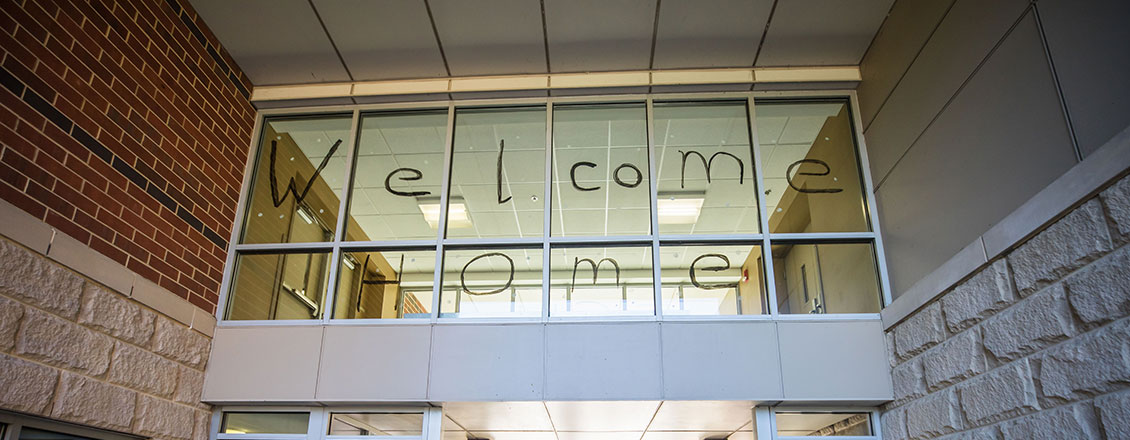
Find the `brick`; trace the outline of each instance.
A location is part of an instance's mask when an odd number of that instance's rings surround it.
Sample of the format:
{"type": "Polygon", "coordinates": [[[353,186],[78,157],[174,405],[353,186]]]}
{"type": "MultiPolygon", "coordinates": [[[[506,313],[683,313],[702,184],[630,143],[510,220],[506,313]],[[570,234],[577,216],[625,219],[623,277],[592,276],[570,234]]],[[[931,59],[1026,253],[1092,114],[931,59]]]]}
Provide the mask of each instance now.
{"type": "Polygon", "coordinates": [[[902,409],[895,409],[897,410],[887,411],[880,416],[880,423],[882,428],[883,438],[886,440],[906,440],[908,437],[906,423],[906,412],[902,409]]]}
{"type": "Polygon", "coordinates": [[[945,337],[940,303],[936,302],[917,312],[894,329],[896,354],[900,360],[904,360],[925,350],[943,341],[945,337]]]}
{"type": "Polygon", "coordinates": [[[15,346],[16,338],[16,334],[19,327],[19,322],[23,315],[23,306],[17,302],[0,296],[0,351],[8,351],[15,346]]]}
{"type": "Polygon", "coordinates": [[[0,383],[0,407],[5,409],[43,415],[47,413],[58,379],[59,374],[56,369],[6,355],[0,354],[0,383]]]}
{"type": "Polygon", "coordinates": [[[985,371],[988,367],[981,342],[980,329],[974,328],[950,339],[939,346],[921,355],[926,384],[930,392],[972,377],[985,371]]]}
{"type": "MultiPolygon", "coordinates": [[[[1005,440],[1019,439],[1028,440],[1043,440],[1098,439],[1102,438],[1097,423],[1093,408],[1088,403],[1082,403],[1041,412],[1003,424],[1001,430],[1005,440]]],[[[1111,439],[1119,438],[1107,436],[1111,439]]]]}
{"type": "Polygon", "coordinates": [[[998,359],[1004,361],[1012,360],[1073,336],[1076,332],[1064,289],[1062,285],[1054,285],[1032,296],[986,321],[983,325],[984,344],[986,349],[998,359]]]}
{"type": "Polygon", "coordinates": [[[1130,385],[1130,359],[1124,353],[1130,353],[1130,318],[1125,318],[1100,329],[1065,342],[1038,355],[1040,392],[1048,402],[1061,403],[1079,400],[1119,389],[1130,385]]]}
{"type": "Polygon", "coordinates": [[[1016,416],[1038,410],[1039,406],[1030,366],[1026,359],[1002,367],[975,379],[962,383],[959,388],[961,406],[971,427],[982,426],[1016,416]]]}
{"type": "Polygon", "coordinates": [[[959,332],[977,323],[1013,303],[1016,298],[1006,260],[1001,258],[965,282],[955,288],[941,299],[942,306],[948,329],[952,332],[959,332]]]}
{"type": "Polygon", "coordinates": [[[109,334],[117,338],[139,345],[146,345],[150,340],[154,331],[155,313],[144,308],[124,296],[101,287],[93,283],[87,283],[84,291],[82,308],[78,321],[90,327],[109,334]]]}
{"type": "Polygon", "coordinates": [[[186,367],[180,366],[178,369],[178,377],[174,399],[179,402],[191,405],[201,405],[201,397],[204,381],[204,375],[201,371],[186,367]]]}
{"type": "Polygon", "coordinates": [[[1101,192],[1100,197],[1113,224],[1117,238],[1120,243],[1125,243],[1130,241],[1130,177],[1125,177],[1101,192]]]}
{"type": "Polygon", "coordinates": [[[186,440],[192,437],[194,425],[194,412],[192,408],[164,400],[141,394],[138,399],[136,428],[138,433],[149,436],[186,440]]]}
{"type": "Polygon", "coordinates": [[[1112,249],[1112,242],[1099,200],[1091,199],[1046,229],[1011,253],[1008,258],[1016,286],[1021,295],[1026,295],[1034,292],[1104,254],[1112,249]]]}
{"type": "Polygon", "coordinates": [[[207,361],[211,341],[205,336],[162,316],[157,319],[156,330],[153,343],[153,350],[157,353],[197,369],[202,369],[207,361]]]}
{"type": "Polygon", "coordinates": [[[147,393],[167,398],[172,396],[177,386],[178,369],[176,363],[127,343],[117,342],[112,358],[111,365],[107,379],[112,383],[124,386],[147,393]]]}
{"type": "Polygon", "coordinates": [[[1101,425],[1103,430],[1106,434],[1106,438],[1115,439],[1126,439],[1130,438],[1130,391],[1122,391],[1122,392],[1106,395],[1094,400],[1094,405],[1101,425]]]}
{"type": "Polygon", "coordinates": [[[923,366],[920,358],[915,358],[907,362],[901,364],[892,369],[892,380],[894,392],[894,404],[898,405],[922,396],[926,394],[926,384],[924,380],[923,366]]]}
{"type": "Polygon", "coordinates": [[[0,293],[11,296],[65,317],[72,318],[78,313],[83,279],[77,275],[62,267],[52,263],[42,256],[27,250],[6,240],[0,240],[0,273],[5,274],[0,279],[0,293]]]}
{"type": "Polygon", "coordinates": [[[1126,247],[1090,265],[1065,281],[1071,307],[1086,327],[1092,327],[1130,315],[1130,262],[1130,247],[1126,247]]]}
{"type": "Polygon", "coordinates": [[[21,327],[15,351],[18,355],[94,376],[100,375],[108,369],[113,342],[109,337],[87,329],[69,321],[58,318],[36,309],[28,308],[21,327]]]}
{"type": "Polygon", "coordinates": [[[136,393],[125,388],[115,386],[91,378],[64,372],[62,376],[61,385],[50,416],[63,420],[122,431],[128,430],[133,419],[136,402],[136,393]]]}
{"type": "Polygon", "coordinates": [[[906,406],[906,422],[909,438],[914,440],[930,438],[959,431],[964,428],[961,416],[956,392],[952,388],[944,391],[931,394],[906,406]]]}

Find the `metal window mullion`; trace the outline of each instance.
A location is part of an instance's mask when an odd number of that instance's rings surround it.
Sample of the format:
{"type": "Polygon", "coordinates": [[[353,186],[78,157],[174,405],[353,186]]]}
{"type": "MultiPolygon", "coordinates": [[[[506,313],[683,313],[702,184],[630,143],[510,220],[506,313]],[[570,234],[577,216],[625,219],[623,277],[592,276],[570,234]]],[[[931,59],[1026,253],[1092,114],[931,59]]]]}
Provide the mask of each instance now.
{"type": "Polygon", "coordinates": [[[245,166],[243,181],[241,185],[239,201],[236,208],[231,234],[229,239],[227,252],[217,307],[216,316],[219,320],[223,320],[226,314],[227,302],[230,295],[230,290],[238,246],[237,244],[245,226],[244,218],[247,206],[250,202],[251,182],[264,124],[264,116],[260,113],[256,115],[253,130],[253,134],[249,148],[245,166]]]}
{"type": "Polygon", "coordinates": [[[755,102],[754,97],[750,96],[747,99],[747,123],[749,127],[754,164],[755,181],[758,204],[759,219],[762,241],[762,251],[764,274],[764,280],[767,297],[769,314],[775,318],[780,315],[778,310],[775,277],[773,265],[771,243],[768,221],[769,215],[765,199],[764,188],[764,174],[757,128],[755,102]]]}
{"type": "Polygon", "coordinates": [[[866,146],[863,136],[863,130],[859,116],[858,98],[855,91],[851,91],[849,95],[850,113],[856,149],[860,163],[860,172],[864,181],[864,197],[866,201],[873,237],[873,248],[879,274],[882,301],[881,308],[889,304],[893,301],[887,269],[887,264],[874,196],[874,190],[866,146]]]}
{"type": "Polygon", "coordinates": [[[542,247],[543,253],[542,260],[543,264],[542,273],[542,293],[541,316],[543,321],[548,320],[550,314],[551,252],[550,241],[552,218],[551,212],[552,206],[552,156],[554,147],[553,138],[553,99],[548,97],[546,105],[546,129],[545,150],[543,204],[543,226],[542,247]]]}
{"type": "Polygon", "coordinates": [[[433,279],[433,290],[431,318],[431,322],[435,323],[438,319],[440,314],[440,297],[442,290],[442,279],[444,255],[444,238],[446,234],[448,203],[450,195],[450,186],[452,174],[454,147],[455,104],[451,102],[448,106],[447,130],[445,141],[445,150],[441,188],[440,204],[441,208],[435,245],[436,252],[433,279]]]}
{"type": "Polygon", "coordinates": [[[649,165],[648,177],[650,188],[650,195],[649,199],[650,209],[650,230],[652,251],[653,293],[654,313],[657,319],[662,319],[662,295],[661,272],[661,263],[660,259],[657,200],[658,182],[658,171],[656,161],[654,134],[654,101],[649,95],[645,101],[646,113],[647,146],[649,165]]]}
{"type": "Polygon", "coordinates": [[[329,272],[325,290],[323,293],[321,309],[322,315],[321,320],[326,323],[331,319],[333,302],[336,296],[341,253],[340,244],[344,239],[352,190],[352,177],[355,166],[355,157],[359,141],[360,119],[360,110],[354,110],[352,116],[348,147],[345,163],[346,167],[339,203],[339,209],[334,236],[329,272]]]}

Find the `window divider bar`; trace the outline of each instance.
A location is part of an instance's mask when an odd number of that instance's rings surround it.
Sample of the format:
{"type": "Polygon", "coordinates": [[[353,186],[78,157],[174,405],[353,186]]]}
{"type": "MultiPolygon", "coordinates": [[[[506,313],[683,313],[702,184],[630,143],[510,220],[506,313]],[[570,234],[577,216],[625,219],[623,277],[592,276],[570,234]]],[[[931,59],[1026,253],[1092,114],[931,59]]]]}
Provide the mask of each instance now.
{"type": "Polygon", "coordinates": [[[541,245],[544,241],[543,237],[535,238],[491,238],[483,239],[473,238],[451,239],[443,240],[442,244],[453,247],[469,248],[486,247],[517,246],[515,247],[533,247],[537,245],[541,245]]]}
{"type": "Polygon", "coordinates": [[[771,241],[768,222],[768,209],[766,203],[764,191],[764,174],[756,121],[755,100],[751,94],[747,99],[747,124],[749,132],[754,163],[754,175],[755,189],[758,202],[759,221],[762,239],[761,249],[763,262],[762,266],[764,273],[763,279],[765,286],[768,312],[774,318],[778,318],[780,314],[778,308],[775,273],[773,265],[771,241]]]}
{"type": "Polygon", "coordinates": [[[875,238],[875,234],[870,232],[830,232],[826,233],[782,233],[770,234],[774,241],[782,241],[797,242],[801,241],[822,242],[870,242],[875,238]]]}
{"type": "Polygon", "coordinates": [[[321,313],[321,321],[328,322],[332,316],[332,310],[336,295],[342,250],[339,245],[345,235],[349,210],[349,202],[352,194],[352,177],[355,166],[355,161],[357,146],[359,142],[360,118],[360,110],[354,109],[352,116],[348,148],[345,161],[346,167],[339,203],[339,210],[334,234],[333,249],[330,260],[330,267],[325,289],[322,296],[321,313]]]}
{"type": "Polygon", "coordinates": [[[877,208],[874,196],[874,186],[860,117],[861,113],[858,104],[858,96],[854,90],[848,93],[849,114],[852,124],[854,142],[858,156],[860,171],[864,181],[863,195],[865,199],[874,241],[873,248],[880,280],[881,296],[883,300],[883,307],[889,305],[893,300],[882,237],[881,230],[878,219],[877,208]]]}
{"type": "Polygon", "coordinates": [[[242,244],[235,246],[235,250],[241,253],[266,253],[276,251],[279,253],[294,253],[304,251],[313,251],[330,252],[334,247],[334,242],[301,242],[299,243],[266,243],[242,244]]]}
{"type": "Polygon", "coordinates": [[[653,301],[654,313],[657,319],[662,320],[662,290],[661,277],[660,244],[658,226],[657,196],[658,190],[658,170],[656,160],[654,130],[654,100],[649,96],[645,100],[646,116],[647,147],[649,164],[648,176],[650,189],[649,198],[650,210],[649,215],[652,253],[653,301]]]}
{"type": "Polygon", "coordinates": [[[550,312],[551,291],[550,287],[551,277],[551,251],[550,244],[552,220],[552,185],[553,181],[552,174],[552,160],[554,147],[553,138],[553,98],[548,98],[546,106],[546,127],[545,150],[543,204],[542,271],[542,293],[541,316],[543,320],[548,320],[550,312]]]}
{"type": "Polygon", "coordinates": [[[452,171],[452,159],[454,152],[454,145],[455,103],[451,102],[448,106],[448,114],[445,141],[445,150],[440,200],[440,214],[437,235],[435,242],[436,257],[433,278],[433,288],[431,318],[431,322],[435,323],[439,318],[441,301],[444,254],[444,239],[446,234],[448,207],[448,203],[450,195],[450,186],[452,171]]]}

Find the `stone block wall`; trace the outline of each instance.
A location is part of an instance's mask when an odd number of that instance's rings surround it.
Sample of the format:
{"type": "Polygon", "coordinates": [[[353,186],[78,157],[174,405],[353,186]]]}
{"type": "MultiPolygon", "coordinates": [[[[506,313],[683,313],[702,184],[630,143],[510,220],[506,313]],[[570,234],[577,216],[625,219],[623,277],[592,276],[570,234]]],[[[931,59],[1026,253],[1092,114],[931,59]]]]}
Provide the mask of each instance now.
{"type": "Polygon", "coordinates": [[[210,338],[119,293],[83,277],[39,254],[0,236],[0,296],[0,409],[26,413],[158,439],[177,440],[207,440],[211,408],[199,401],[210,347],[210,338]]]}
{"type": "Polygon", "coordinates": [[[1130,439],[1130,245],[1130,177],[1124,177],[1005,255],[997,259],[887,331],[895,399],[884,408],[881,420],[885,439],[1130,439]]]}

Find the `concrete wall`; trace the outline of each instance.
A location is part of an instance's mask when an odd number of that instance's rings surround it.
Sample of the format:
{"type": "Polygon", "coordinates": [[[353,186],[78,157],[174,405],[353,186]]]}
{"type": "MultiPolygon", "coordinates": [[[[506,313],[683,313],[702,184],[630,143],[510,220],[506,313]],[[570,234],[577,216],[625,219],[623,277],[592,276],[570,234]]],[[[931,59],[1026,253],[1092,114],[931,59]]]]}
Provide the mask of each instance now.
{"type": "Polygon", "coordinates": [[[1130,123],[1130,83],[1124,80],[1130,64],[1130,30],[1122,24],[1130,17],[1130,4],[1115,0],[1075,2],[1064,0],[1007,0],[988,2],[973,0],[897,1],[861,64],[863,80],[857,88],[892,287],[896,297],[940,265],[1130,123]]]}
{"type": "Polygon", "coordinates": [[[1045,438],[1130,439],[1130,361],[1125,357],[1130,350],[1130,240],[1130,177],[1124,177],[1005,255],[986,266],[891,328],[887,333],[895,395],[882,414],[884,439],[930,439],[961,432],[964,438],[1022,439],[1045,438]]]}

